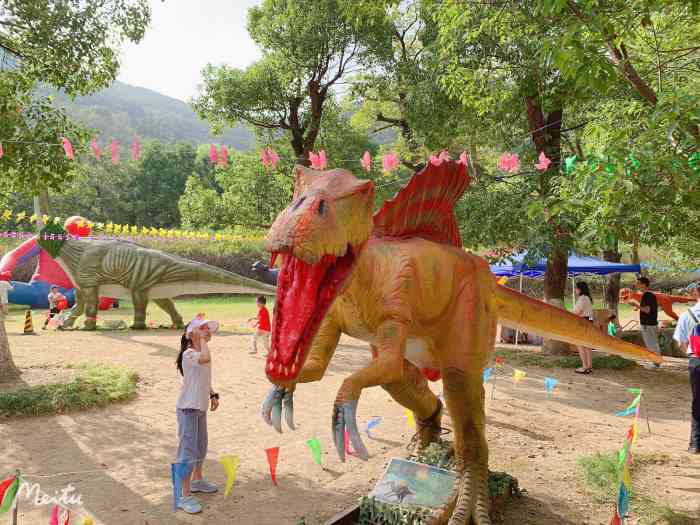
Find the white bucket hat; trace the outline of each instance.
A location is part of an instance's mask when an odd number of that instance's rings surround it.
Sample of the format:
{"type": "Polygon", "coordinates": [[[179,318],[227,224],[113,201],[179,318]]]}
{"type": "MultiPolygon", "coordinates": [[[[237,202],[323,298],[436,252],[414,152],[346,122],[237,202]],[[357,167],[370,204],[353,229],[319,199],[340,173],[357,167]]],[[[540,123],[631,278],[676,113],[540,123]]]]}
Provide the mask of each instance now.
{"type": "Polygon", "coordinates": [[[190,335],[194,329],[198,328],[203,325],[208,325],[210,333],[216,333],[219,328],[219,322],[212,320],[208,320],[199,318],[195,318],[188,324],[186,334],[190,335]]]}

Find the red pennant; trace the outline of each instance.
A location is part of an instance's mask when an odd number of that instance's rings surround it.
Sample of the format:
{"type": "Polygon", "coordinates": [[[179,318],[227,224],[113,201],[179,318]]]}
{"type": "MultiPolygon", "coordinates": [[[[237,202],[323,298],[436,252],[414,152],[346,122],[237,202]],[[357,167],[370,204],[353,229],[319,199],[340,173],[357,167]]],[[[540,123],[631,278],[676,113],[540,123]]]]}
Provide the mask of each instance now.
{"type": "Polygon", "coordinates": [[[137,162],[140,158],[140,143],[138,138],[134,138],[134,140],[132,143],[132,160],[137,162]]]}
{"type": "Polygon", "coordinates": [[[59,525],[58,519],[59,515],[59,508],[56,504],[52,509],[50,522],[49,525],[59,525]]]}
{"type": "Polygon", "coordinates": [[[226,146],[222,144],[220,154],[218,161],[219,164],[223,166],[228,166],[228,150],[226,146]]]}
{"type": "Polygon", "coordinates": [[[71,143],[68,138],[64,137],[61,140],[66,157],[70,160],[74,160],[74,156],[73,147],[71,143]]]}
{"type": "Polygon", "coordinates": [[[102,151],[101,150],[97,144],[96,138],[93,137],[91,141],[91,149],[94,155],[97,160],[100,160],[101,158],[102,151]]]}
{"type": "Polygon", "coordinates": [[[209,157],[210,155],[210,160],[213,164],[217,163],[217,156],[218,158],[216,146],[214,144],[210,144],[210,150],[209,157]]]}
{"type": "Polygon", "coordinates": [[[15,480],[15,476],[12,477],[1,482],[0,483],[0,502],[1,504],[5,494],[5,493],[10,486],[15,480]]]}
{"type": "Polygon", "coordinates": [[[347,430],[345,430],[344,433],[344,447],[346,456],[352,456],[353,454],[350,448],[350,443],[349,434],[347,430]]]}
{"type": "Polygon", "coordinates": [[[265,450],[267,455],[267,457],[271,478],[273,483],[277,486],[276,473],[276,469],[278,460],[279,452],[279,447],[270,448],[265,450]]]}
{"type": "Polygon", "coordinates": [[[610,525],[622,525],[622,521],[616,509],[615,512],[615,513],[610,523],[610,525]]]}
{"type": "Polygon", "coordinates": [[[118,141],[114,140],[111,143],[111,160],[114,165],[118,164],[120,160],[119,143],[118,141]]]}

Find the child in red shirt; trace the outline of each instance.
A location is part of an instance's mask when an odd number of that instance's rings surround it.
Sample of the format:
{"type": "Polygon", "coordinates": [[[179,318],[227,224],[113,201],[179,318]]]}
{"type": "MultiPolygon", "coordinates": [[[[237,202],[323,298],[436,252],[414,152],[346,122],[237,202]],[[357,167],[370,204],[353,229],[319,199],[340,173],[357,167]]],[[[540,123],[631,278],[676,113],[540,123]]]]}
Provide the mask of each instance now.
{"type": "Polygon", "coordinates": [[[250,354],[257,354],[258,348],[258,342],[261,341],[265,348],[266,352],[264,357],[266,357],[270,349],[270,337],[271,327],[269,311],[266,307],[266,298],[260,295],[257,299],[257,303],[258,313],[257,318],[252,318],[248,321],[254,321],[252,326],[256,328],[256,332],[253,338],[253,348],[250,354]]]}

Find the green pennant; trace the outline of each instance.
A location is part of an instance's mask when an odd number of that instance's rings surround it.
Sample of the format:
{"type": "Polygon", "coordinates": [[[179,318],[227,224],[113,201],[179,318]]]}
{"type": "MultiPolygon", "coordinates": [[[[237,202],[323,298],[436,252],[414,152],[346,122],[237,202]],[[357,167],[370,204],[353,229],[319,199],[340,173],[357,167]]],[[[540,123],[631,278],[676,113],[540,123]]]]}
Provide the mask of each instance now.
{"type": "Polygon", "coordinates": [[[627,388],[627,392],[637,395],[641,394],[642,390],[639,388],[629,387],[631,388],[627,388]]]}
{"type": "Polygon", "coordinates": [[[315,464],[321,465],[321,444],[317,438],[312,438],[307,441],[307,444],[311,450],[315,464]]]}
{"type": "Polygon", "coordinates": [[[18,474],[14,479],[5,492],[2,498],[2,502],[0,505],[0,514],[7,513],[11,508],[20,485],[21,479],[18,474]]]}
{"type": "Polygon", "coordinates": [[[624,464],[627,459],[627,457],[629,450],[629,442],[626,442],[622,449],[619,451],[618,458],[618,466],[621,468],[624,464]]]}
{"type": "Polygon", "coordinates": [[[688,165],[692,171],[700,171],[700,152],[692,152],[688,157],[688,165]]]}
{"type": "Polygon", "coordinates": [[[51,239],[51,235],[64,237],[67,234],[65,230],[59,225],[53,223],[49,223],[42,229],[37,238],[37,242],[41,248],[45,250],[55,259],[59,254],[62,247],[65,242],[62,238],[58,239],[51,239]]]}
{"type": "Polygon", "coordinates": [[[572,172],[575,168],[577,160],[577,156],[573,155],[566,158],[565,159],[564,171],[568,174],[572,172]]]}

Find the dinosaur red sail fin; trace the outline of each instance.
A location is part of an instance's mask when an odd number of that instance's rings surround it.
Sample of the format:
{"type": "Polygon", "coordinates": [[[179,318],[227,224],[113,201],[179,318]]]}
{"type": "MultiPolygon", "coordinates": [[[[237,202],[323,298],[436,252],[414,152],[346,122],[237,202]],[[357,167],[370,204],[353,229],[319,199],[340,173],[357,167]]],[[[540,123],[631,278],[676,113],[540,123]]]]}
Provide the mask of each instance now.
{"type": "Polygon", "coordinates": [[[466,166],[461,163],[445,160],[438,166],[430,163],[422,170],[414,175],[408,183],[391,199],[385,202],[381,209],[375,214],[373,220],[374,224],[373,233],[374,237],[420,237],[437,242],[462,247],[462,243],[454,213],[454,205],[464,192],[470,181],[466,166]]]}

